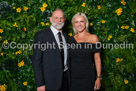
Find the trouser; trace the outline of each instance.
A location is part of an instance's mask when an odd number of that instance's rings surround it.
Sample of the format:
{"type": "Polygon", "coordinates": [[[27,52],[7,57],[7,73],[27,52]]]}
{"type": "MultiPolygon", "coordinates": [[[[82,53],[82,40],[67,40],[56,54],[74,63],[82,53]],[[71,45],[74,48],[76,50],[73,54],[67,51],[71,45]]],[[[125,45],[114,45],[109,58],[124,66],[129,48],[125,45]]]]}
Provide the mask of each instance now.
{"type": "Polygon", "coordinates": [[[66,71],[64,72],[63,73],[62,85],[60,89],[61,90],[45,90],[48,91],[69,91],[69,83],[68,78],[69,80],[68,75],[68,71],[66,71]]]}

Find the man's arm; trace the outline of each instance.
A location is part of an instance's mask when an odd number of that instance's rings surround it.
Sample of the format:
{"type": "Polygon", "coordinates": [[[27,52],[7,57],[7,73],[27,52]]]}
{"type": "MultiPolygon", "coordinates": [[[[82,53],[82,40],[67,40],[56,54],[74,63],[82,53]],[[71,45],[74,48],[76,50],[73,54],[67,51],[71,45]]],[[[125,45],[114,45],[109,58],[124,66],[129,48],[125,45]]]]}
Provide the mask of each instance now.
{"type": "Polygon", "coordinates": [[[43,74],[43,69],[42,64],[43,66],[42,61],[42,53],[41,48],[38,48],[38,44],[41,43],[42,43],[41,32],[40,32],[36,33],[36,34],[34,38],[34,42],[33,49],[34,47],[33,53],[32,62],[35,76],[36,86],[38,87],[42,86],[46,86],[45,85],[43,74]]]}

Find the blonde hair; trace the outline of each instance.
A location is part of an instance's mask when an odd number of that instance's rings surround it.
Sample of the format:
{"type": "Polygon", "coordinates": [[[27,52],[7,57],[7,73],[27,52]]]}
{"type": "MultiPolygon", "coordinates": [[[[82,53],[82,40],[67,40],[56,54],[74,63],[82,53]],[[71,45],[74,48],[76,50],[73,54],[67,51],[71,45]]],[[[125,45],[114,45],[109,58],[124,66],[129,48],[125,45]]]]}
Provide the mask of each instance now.
{"type": "Polygon", "coordinates": [[[72,19],[72,22],[74,33],[77,34],[77,31],[74,25],[74,18],[78,16],[83,16],[85,18],[86,24],[86,29],[85,29],[88,33],[89,23],[88,19],[84,13],[79,12],[75,14],[72,19]]]}

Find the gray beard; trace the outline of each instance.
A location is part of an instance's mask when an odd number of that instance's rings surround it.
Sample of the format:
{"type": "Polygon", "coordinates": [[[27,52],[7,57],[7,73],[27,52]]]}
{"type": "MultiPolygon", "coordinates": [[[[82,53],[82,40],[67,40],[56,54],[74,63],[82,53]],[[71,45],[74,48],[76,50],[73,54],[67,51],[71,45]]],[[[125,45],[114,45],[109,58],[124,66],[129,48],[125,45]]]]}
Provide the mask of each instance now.
{"type": "Polygon", "coordinates": [[[57,29],[62,29],[64,25],[64,23],[54,23],[52,20],[52,26],[56,28],[57,29]],[[60,25],[57,25],[58,24],[60,25]]]}

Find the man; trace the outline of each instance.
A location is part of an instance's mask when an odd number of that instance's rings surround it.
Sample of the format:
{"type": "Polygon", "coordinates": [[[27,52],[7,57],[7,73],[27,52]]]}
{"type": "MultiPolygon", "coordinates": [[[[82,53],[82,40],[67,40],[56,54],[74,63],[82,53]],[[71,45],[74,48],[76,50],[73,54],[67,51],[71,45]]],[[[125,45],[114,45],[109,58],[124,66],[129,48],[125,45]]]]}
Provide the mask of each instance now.
{"type": "Polygon", "coordinates": [[[40,43],[40,44],[44,43],[47,47],[47,42],[49,45],[49,43],[53,45],[52,46],[53,47],[47,48],[43,51],[41,48],[34,47],[34,51],[32,60],[35,77],[37,89],[37,91],[68,91],[69,76],[68,72],[69,73],[68,51],[66,46],[67,40],[68,39],[66,34],[62,32],[62,28],[64,25],[65,21],[64,12],[60,9],[56,9],[52,14],[52,15],[50,18],[51,25],[49,29],[36,33],[34,40],[34,44],[40,43]],[[56,45],[54,47],[53,43],[54,44],[56,45]]]}

